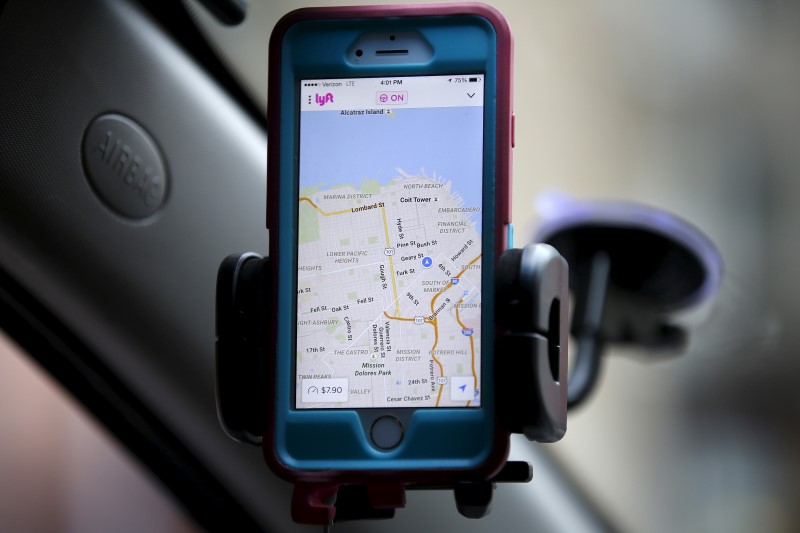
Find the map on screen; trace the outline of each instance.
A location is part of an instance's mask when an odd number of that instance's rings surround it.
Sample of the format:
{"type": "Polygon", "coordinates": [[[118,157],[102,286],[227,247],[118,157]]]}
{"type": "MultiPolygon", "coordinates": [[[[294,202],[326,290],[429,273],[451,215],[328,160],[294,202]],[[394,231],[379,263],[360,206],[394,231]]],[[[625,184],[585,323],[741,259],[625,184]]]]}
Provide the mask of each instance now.
{"type": "MultiPolygon", "coordinates": [[[[381,102],[380,87],[376,88],[377,99],[344,109],[319,109],[337,101],[337,89],[320,88],[307,92],[314,111],[301,111],[298,212],[296,403],[297,408],[422,407],[480,406],[480,395],[483,119],[482,106],[412,107],[370,105],[381,102]]],[[[414,91],[413,79],[403,77],[410,98],[428,87],[414,91]]]]}

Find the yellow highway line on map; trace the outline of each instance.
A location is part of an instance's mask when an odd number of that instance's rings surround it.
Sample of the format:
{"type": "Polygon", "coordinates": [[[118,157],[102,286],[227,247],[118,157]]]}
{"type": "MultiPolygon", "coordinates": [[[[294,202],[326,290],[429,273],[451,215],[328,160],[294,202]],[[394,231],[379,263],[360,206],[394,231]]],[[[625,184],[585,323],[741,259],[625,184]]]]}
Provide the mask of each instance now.
{"type": "MultiPolygon", "coordinates": [[[[469,337],[472,358],[471,359],[471,365],[472,373],[474,380],[474,385],[473,390],[477,390],[477,376],[475,368],[475,352],[473,336],[471,334],[469,337]]],[[[463,301],[463,297],[454,307],[456,312],[455,316],[457,321],[462,328],[463,329],[469,329],[461,322],[459,314],[459,308],[463,301]]],[[[470,399],[466,404],[467,407],[469,407],[471,403],[470,399]]]]}
{"type": "MultiPolygon", "coordinates": [[[[397,290],[394,267],[393,266],[393,260],[391,255],[388,256],[394,294],[395,308],[395,316],[400,316],[399,300],[397,290]]],[[[387,222],[386,217],[385,207],[381,207],[383,219],[385,233],[386,243],[386,247],[391,248],[389,237],[388,226],[387,222]]]]}
{"type": "MultiPolygon", "coordinates": [[[[439,365],[441,373],[441,376],[445,376],[442,365],[436,359],[433,353],[438,342],[438,325],[436,322],[437,318],[434,316],[435,339],[434,346],[431,351],[431,354],[439,365]]],[[[459,279],[467,270],[467,269],[480,259],[483,253],[481,253],[473,259],[454,277],[459,279]]],[[[434,296],[431,302],[431,308],[433,314],[435,312],[434,307],[436,299],[453,285],[452,281],[434,296]]],[[[439,405],[444,385],[441,383],[439,390],[435,406],[438,407],[439,405]]]]}
{"type": "Polygon", "coordinates": [[[351,213],[353,209],[346,209],[333,212],[327,212],[323,210],[313,202],[310,198],[304,197],[300,197],[298,201],[305,201],[312,205],[315,209],[325,216],[330,216],[347,213],[351,213]]]}
{"type": "MultiPolygon", "coordinates": [[[[440,376],[444,378],[444,369],[442,364],[435,354],[435,350],[438,344],[439,337],[438,332],[438,317],[434,316],[433,320],[425,316],[424,322],[431,324],[434,328],[434,332],[435,336],[434,343],[430,351],[431,357],[438,367],[440,372],[440,376]]],[[[435,314],[435,305],[436,299],[454,285],[451,280],[442,290],[435,294],[431,301],[431,312],[435,314]]],[[[454,277],[459,278],[466,272],[468,268],[478,261],[482,257],[482,253],[473,259],[454,277]]],[[[472,368],[475,387],[477,389],[477,377],[474,364],[474,340],[470,336],[470,341],[472,349],[472,368]]],[[[438,407],[440,403],[444,385],[440,383],[435,406],[438,407]]],[[[384,310],[384,315],[388,318],[396,320],[409,321],[413,321],[413,318],[406,318],[397,316],[391,317],[384,310]]],[[[458,308],[456,303],[456,317],[460,325],[464,328],[458,316],[458,308]]],[[[471,402],[467,401],[467,407],[471,402]]],[[[463,297],[459,302],[463,301],[463,297]]]]}

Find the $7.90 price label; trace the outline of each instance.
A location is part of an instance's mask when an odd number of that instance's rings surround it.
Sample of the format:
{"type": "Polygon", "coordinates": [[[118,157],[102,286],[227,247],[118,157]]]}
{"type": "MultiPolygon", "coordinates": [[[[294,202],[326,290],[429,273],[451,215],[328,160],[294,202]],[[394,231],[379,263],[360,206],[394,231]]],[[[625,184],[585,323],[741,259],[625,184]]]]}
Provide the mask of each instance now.
{"type": "Polygon", "coordinates": [[[303,403],[343,403],[348,401],[348,378],[330,378],[328,379],[303,379],[301,382],[302,393],[301,395],[303,403]]]}

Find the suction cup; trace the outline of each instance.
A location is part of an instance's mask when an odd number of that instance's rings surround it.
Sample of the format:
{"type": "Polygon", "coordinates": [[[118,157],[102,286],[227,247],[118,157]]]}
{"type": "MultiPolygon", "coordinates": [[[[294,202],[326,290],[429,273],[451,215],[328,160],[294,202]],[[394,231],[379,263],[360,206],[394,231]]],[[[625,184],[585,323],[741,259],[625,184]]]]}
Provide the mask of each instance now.
{"type": "Polygon", "coordinates": [[[544,220],[535,238],[536,242],[551,244],[567,261],[570,268],[570,288],[573,292],[574,308],[570,331],[576,340],[577,348],[568,387],[568,407],[575,407],[587,397],[596,383],[605,346],[610,343],[623,343],[663,351],[675,351],[685,345],[687,336],[684,330],[669,321],[674,313],[698,305],[716,293],[721,279],[722,261],[714,245],[699,230],[668,212],[638,204],[618,202],[579,202],[560,195],[547,195],[540,203],[544,220]]]}

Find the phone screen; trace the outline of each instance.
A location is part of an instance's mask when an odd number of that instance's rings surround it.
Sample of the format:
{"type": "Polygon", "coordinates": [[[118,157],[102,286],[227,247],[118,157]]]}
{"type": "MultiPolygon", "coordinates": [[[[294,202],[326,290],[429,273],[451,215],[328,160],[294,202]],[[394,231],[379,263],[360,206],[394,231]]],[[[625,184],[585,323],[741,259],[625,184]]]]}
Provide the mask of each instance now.
{"type": "Polygon", "coordinates": [[[481,289],[484,150],[484,77],[481,73],[455,75],[341,79],[305,79],[300,81],[297,248],[296,409],[479,407],[481,400],[481,289]]]}

